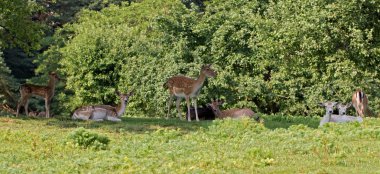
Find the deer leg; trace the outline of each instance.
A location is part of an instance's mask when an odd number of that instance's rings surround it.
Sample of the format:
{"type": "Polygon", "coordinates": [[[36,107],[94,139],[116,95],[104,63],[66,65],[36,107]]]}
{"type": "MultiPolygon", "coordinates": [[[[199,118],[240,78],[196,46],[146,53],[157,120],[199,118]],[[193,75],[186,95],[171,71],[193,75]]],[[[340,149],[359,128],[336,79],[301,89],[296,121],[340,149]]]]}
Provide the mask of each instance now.
{"type": "Polygon", "coordinates": [[[186,98],[187,108],[188,111],[187,114],[188,112],[187,117],[188,121],[191,122],[190,111],[190,100],[189,96],[184,97],[186,98]]]}
{"type": "Polygon", "coordinates": [[[46,118],[49,118],[50,116],[50,108],[49,110],[50,106],[49,108],[50,103],[48,99],[46,97],[45,102],[45,106],[46,114],[46,118]]]}
{"type": "Polygon", "coordinates": [[[364,117],[364,111],[363,113],[364,108],[363,110],[363,105],[359,105],[359,110],[358,108],[359,112],[359,116],[364,117]]]}
{"type": "Polygon", "coordinates": [[[26,101],[24,103],[24,107],[26,116],[29,116],[28,111],[29,100],[27,98],[26,101]]]}
{"type": "Polygon", "coordinates": [[[20,107],[22,106],[23,102],[23,98],[22,97],[18,103],[17,108],[16,118],[17,116],[18,118],[20,107]]]}
{"type": "MultiPolygon", "coordinates": [[[[200,121],[199,120],[197,109],[197,98],[193,98],[194,105],[196,117],[196,121],[200,121]]],[[[190,118],[190,115],[189,116],[190,118]]]]}
{"type": "Polygon", "coordinates": [[[170,110],[173,98],[173,95],[169,95],[171,96],[169,97],[167,102],[168,106],[168,110],[166,118],[168,119],[169,118],[170,110]]]}
{"type": "Polygon", "coordinates": [[[183,119],[181,117],[181,112],[180,108],[181,98],[179,97],[177,97],[176,104],[178,115],[179,119],[183,119]]]}

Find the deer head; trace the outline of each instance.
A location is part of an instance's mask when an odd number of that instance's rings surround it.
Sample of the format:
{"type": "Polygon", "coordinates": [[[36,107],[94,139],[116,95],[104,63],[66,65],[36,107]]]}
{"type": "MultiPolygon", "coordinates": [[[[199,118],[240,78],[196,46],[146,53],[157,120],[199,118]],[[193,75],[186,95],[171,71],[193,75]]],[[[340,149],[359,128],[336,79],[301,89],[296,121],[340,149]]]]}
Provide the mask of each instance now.
{"type": "Polygon", "coordinates": [[[334,107],[337,103],[338,102],[334,102],[328,101],[329,102],[319,103],[320,106],[325,107],[326,111],[326,115],[328,114],[332,114],[334,109],[334,107]]]}
{"type": "Polygon", "coordinates": [[[339,115],[346,115],[346,112],[348,108],[352,106],[352,102],[351,102],[347,104],[345,104],[341,103],[337,104],[338,112],[339,110],[339,115]]]}
{"type": "Polygon", "coordinates": [[[56,72],[50,72],[49,75],[49,77],[55,80],[56,81],[61,80],[61,79],[57,74],[56,72]]]}
{"type": "Polygon", "coordinates": [[[217,74],[216,71],[211,68],[211,64],[206,64],[208,65],[203,65],[201,69],[201,73],[205,74],[207,77],[216,77],[217,74]]]}
{"type": "Polygon", "coordinates": [[[219,110],[220,110],[219,107],[221,105],[224,103],[224,100],[216,99],[217,100],[212,99],[210,104],[207,105],[212,108],[213,111],[216,112],[219,110]]]}

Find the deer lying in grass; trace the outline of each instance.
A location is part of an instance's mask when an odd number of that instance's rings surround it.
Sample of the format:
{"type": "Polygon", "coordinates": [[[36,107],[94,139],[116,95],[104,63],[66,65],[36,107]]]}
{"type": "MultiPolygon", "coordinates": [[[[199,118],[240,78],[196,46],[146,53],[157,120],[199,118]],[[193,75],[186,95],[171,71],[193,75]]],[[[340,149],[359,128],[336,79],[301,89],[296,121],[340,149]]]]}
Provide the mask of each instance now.
{"type": "Polygon", "coordinates": [[[38,96],[44,98],[45,102],[46,114],[46,118],[50,118],[50,103],[52,98],[53,98],[55,91],[55,83],[60,79],[56,73],[54,72],[50,72],[49,75],[49,81],[47,86],[42,86],[29,84],[25,84],[21,85],[20,90],[21,97],[17,107],[17,111],[16,116],[20,115],[19,114],[20,108],[23,104],[25,111],[25,112],[28,117],[28,101],[31,96],[38,96]]]}
{"type": "Polygon", "coordinates": [[[28,116],[33,117],[44,117],[46,114],[46,112],[42,111],[41,112],[35,111],[30,111],[28,116]]]}
{"type": "Polygon", "coordinates": [[[112,121],[121,121],[120,117],[124,112],[126,108],[126,105],[128,101],[129,97],[133,95],[133,91],[127,94],[122,94],[118,92],[117,93],[120,98],[120,104],[115,107],[108,105],[96,105],[84,106],[79,108],[75,110],[72,116],[72,119],[90,120],[99,121],[107,120],[112,121]]]}
{"type": "Polygon", "coordinates": [[[333,114],[334,106],[338,103],[336,102],[325,102],[319,104],[320,106],[325,107],[326,111],[325,115],[323,117],[320,122],[320,127],[329,122],[343,123],[346,122],[352,122],[356,121],[361,122],[364,120],[360,117],[357,117],[345,115],[337,115],[333,114]]]}
{"type": "Polygon", "coordinates": [[[341,116],[347,115],[346,114],[347,109],[351,107],[352,105],[351,101],[350,103],[347,104],[339,103],[336,105],[338,109],[340,117],[341,116]]]}
{"type": "Polygon", "coordinates": [[[195,80],[191,78],[183,76],[176,76],[169,78],[165,84],[164,83],[164,87],[168,89],[170,93],[170,96],[168,100],[168,109],[167,118],[169,117],[170,109],[174,95],[177,99],[176,103],[178,114],[178,116],[181,120],[181,115],[180,106],[181,98],[185,98],[186,99],[187,107],[187,113],[188,113],[187,117],[188,121],[191,121],[190,114],[189,116],[190,110],[190,98],[192,98],[194,105],[196,117],[196,121],[199,121],[198,113],[197,108],[197,97],[199,94],[204,82],[207,76],[208,77],[216,77],[217,73],[212,69],[211,68],[211,64],[207,65],[203,65],[201,69],[199,77],[195,80]]]}
{"type": "Polygon", "coordinates": [[[211,100],[211,102],[209,105],[212,109],[216,117],[220,119],[229,118],[239,119],[240,118],[247,117],[254,118],[257,122],[261,122],[262,121],[258,115],[250,109],[249,108],[237,109],[239,108],[230,109],[222,111],[220,110],[219,106],[223,104],[224,102],[224,101],[217,99],[219,100],[211,100]]]}
{"type": "Polygon", "coordinates": [[[353,93],[352,98],[352,103],[356,111],[356,114],[361,117],[370,116],[375,116],[375,115],[369,107],[368,104],[368,99],[366,95],[361,89],[358,89],[353,93]]]}

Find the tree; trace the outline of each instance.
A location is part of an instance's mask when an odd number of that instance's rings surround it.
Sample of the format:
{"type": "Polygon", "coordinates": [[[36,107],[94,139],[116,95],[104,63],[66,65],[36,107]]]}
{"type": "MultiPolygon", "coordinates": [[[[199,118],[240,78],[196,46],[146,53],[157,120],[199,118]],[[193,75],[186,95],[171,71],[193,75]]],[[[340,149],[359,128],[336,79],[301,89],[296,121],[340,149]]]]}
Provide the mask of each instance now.
{"type": "Polygon", "coordinates": [[[0,95],[2,95],[4,100],[11,103],[11,104],[15,104],[15,99],[14,95],[11,90],[15,88],[15,79],[9,74],[11,73],[4,61],[3,54],[3,49],[6,48],[19,47],[27,51],[34,50],[39,48],[39,41],[43,33],[43,27],[40,25],[32,21],[31,17],[33,12],[39,9],[38,5],[32,1],[16,0],[10,1],[0,1],[0,68],[1,66],[0,75],[0,95]]]}
{"type": "Polygon", "coordinates": [[[166,1],[147,0],[140,3],[117,6],[112,5],[99,11],[85,10],[81,12],[76,23],[66,26],[61,32],[69,33],[67,38],[61,38],[65,44],[53,48],[58,58],[52,59],[67,77],[67,89],[73,91],[74,95],[66,105],[71,110],[80,105],[94,103],[111,103],[115,101],[114,90],[126,91],[134,88],[136,92],[129,105],[129,111],[150,116],[162,115],[166,108],[167,93],[162,86],[168,77],[179,74],[196,77],[202,64],[211,62],[218,72],[218,77],[207,81],[200,96],[200,104],[209,102],[211,97],[219,97],[227,99],[227,107],[250,107],[259,112],[310,115],[322,113],[322,108],[318,108],[317,103],[326,100],[333,100],[348,102],[355,88],[362,88],[369,96],[371,106],[380,110],[379,77],[378,64],[380,60],[379,41],[379,20],[380,3],[376,1],[361,1],[339,2],[320,0],[305,1],[297,0],[289,0],[269,1],[265,0],[207,1],[201,11],[197,6],[185,5],[176,0],[166,1]]]}

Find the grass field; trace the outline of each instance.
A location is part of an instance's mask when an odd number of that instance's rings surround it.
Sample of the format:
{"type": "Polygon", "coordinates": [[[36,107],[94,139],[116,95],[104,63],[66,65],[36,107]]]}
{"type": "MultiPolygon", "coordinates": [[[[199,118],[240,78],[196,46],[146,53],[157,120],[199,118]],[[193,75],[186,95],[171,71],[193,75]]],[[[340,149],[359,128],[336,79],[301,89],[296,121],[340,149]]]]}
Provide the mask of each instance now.
{"type": "Polygon", "coordinates": [[[234,120],[226,120],[191,122],[181,121],[176,119],[140,118],[125,118],[119,123],[108,122],[74,121],[60,118],[46,119],[31,119],[23,117],[19,118],[4,116],[0,117],[0,173],[219,173],[344,173],[380,173],[380,119],[367,119],[361,124],[357,123],[341,124],[328,124],[322,128],[318,128],[319,118],[283,116],[264,116],[265,124],[259,124],[247,119],[238,121],[234,120]],[[69,137],[79,130],[84,130],[86,134],[107,137],[110,141],[103,150],[94,148],[90,144],[87,148],[78,144],[78,140],[69,137]]]}

